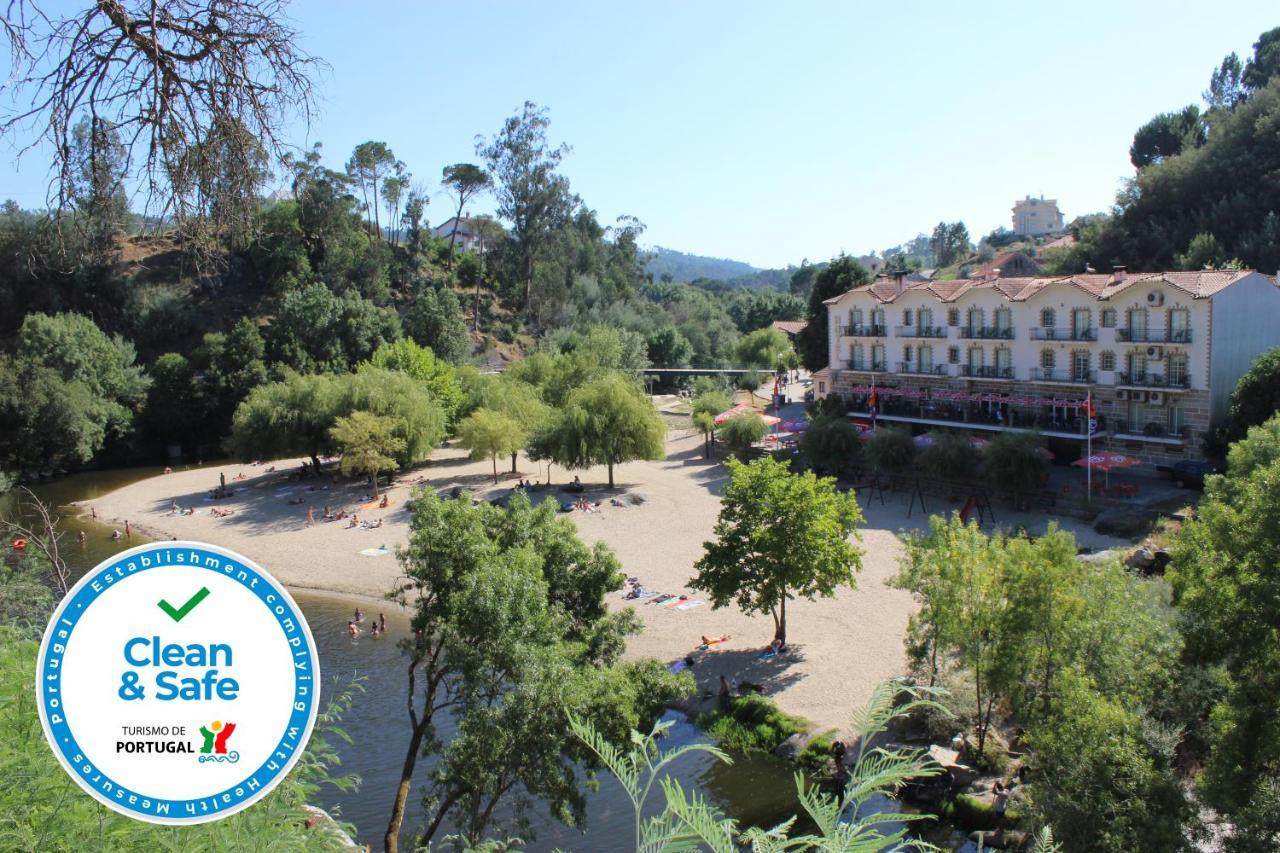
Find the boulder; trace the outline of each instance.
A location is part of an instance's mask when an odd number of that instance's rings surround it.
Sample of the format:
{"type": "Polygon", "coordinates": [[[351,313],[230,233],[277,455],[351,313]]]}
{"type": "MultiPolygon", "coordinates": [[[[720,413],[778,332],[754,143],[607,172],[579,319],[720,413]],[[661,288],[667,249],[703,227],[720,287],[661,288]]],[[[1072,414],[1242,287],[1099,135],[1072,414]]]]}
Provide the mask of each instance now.
{"type": "Polygon", "coordinates": [[[1150,548],[1144,546],[1134,550],[1126,559],[1124,564],[1130,568],[1144,571],[1152,567],[1156,557],[1150,548]]]}
{"type": "Polygon", "coordinates": [[[774,749],[774,754],[788,761],[795,761],[808,744],[811,739],[809,734],[801,732],[791,735],[774,749]]]}
{"type": "Polygon", "coordinates": [[[938,745],[932,745],[928,751],[929,757],[946,772],[952,786],[957,787],[964,787],[972,783],[978,775],[975,769],[961,763],[959,759],[959,753],[955,750],[938,745]]]}

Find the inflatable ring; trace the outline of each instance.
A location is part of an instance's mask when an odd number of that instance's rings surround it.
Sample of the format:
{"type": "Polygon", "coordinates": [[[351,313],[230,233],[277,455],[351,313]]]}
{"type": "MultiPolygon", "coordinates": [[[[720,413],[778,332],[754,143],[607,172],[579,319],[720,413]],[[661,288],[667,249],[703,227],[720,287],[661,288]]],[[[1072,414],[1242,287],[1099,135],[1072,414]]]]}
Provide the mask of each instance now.
{"type": "Polygon", "coordinates": [[[27,544],[27,540],[23,538],[15,538],[12,543],[12,547],[14,551],[23,551],[27,544]]]}

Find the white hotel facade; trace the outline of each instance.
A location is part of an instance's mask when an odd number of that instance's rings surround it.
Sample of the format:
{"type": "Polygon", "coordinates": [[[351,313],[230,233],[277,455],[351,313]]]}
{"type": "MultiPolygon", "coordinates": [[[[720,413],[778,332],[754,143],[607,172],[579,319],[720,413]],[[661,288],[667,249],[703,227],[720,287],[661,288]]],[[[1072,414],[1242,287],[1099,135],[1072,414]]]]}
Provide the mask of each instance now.
{"type": "Polygon", "coordinates": [[[828,300],[829,368],[815,375],[815,392],[820,398],[836,392],[849,401],[851,415],[866,415],[869,388],[877,388],[879,420],[918,427],[958,427],[986,433],[1011,429],[1036,429],[1046,436],[1059,459],[1083,455],[1086,430],[1083,403],[1090,392],[1100,419],[1093,449],[1119,451],[1158,465],[1201,456],[1204,433],[1224,415],[1235,383],[1259,353],[1280,343],[1280,290],[1275,279],[1253,271],[1129,273],[1119,269],[1111,274],[1088,274],[1051,278],[989,278],[914,282],[886,277],[828,300]]]}

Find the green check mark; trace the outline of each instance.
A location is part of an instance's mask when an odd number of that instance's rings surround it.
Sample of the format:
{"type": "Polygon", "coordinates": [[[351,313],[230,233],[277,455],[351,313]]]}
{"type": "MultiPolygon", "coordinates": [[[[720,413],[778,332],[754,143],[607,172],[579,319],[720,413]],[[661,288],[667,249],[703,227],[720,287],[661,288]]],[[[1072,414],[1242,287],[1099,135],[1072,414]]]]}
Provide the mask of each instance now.
{"type": "Polygon", "coordinates": [[[201,602],[210,594],[207,588],[203,587],[189,599],[179,608],[175,608],[163,598],[158,602],[158,606],[169,616],[176,622],[180,621],[187,615],[201,602]]]}

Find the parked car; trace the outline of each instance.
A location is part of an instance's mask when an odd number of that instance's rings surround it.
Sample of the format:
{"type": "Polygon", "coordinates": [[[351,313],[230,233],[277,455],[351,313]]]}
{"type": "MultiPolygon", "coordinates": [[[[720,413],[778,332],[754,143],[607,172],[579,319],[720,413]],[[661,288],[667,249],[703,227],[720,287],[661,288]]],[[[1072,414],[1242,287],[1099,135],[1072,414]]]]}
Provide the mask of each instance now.
{"type": "Polygon", "coordinates": [[[1205,476],[1222,473],[1222,469],[1212,463],[1199,460],[1183,460],[1174,464],[1170,469],[1173,478],[1178,487],[1204,489],[1205,476]]]}

